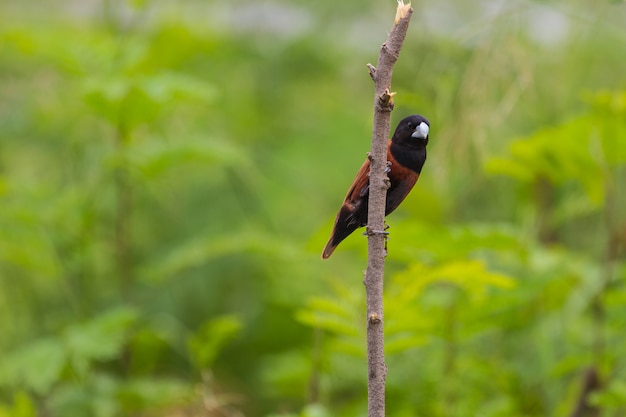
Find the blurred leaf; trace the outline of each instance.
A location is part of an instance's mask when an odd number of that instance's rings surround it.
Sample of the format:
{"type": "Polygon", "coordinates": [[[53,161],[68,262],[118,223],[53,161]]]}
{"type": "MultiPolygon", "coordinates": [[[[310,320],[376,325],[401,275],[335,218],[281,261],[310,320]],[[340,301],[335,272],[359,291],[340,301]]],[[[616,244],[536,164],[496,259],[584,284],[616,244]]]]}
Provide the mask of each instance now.
{"type": "Polygon", "coordinates": [[[621,116],[626,115],[626,91],[613,91],[606,90],[586,95],[585,101],[595,109],[606,113],[612,116],[621,116]]]}
{"type": "Polygon", "coordinates": [[[365,334],[364,329],[360,333],[360,337],[338,337],[332,340],[328,344],[330,352],[335,352],[339,353],[363,360],[367,357],[366,347],[363,342],[363,338],[365,334]]]}
{"type": "Polygon", "coordinates": [[[0,32],[0,39],[18,50],[20,54],[35,60],[39,66],[42,62],[47,66],[52,63],[59,70],[73,74],[83,74],[95,70],[102,70],[109,67],[114,58],[117,51],[115,43],[108,37],[103,37],[93,31],[89,31],[72,24],[61,28],[57,27],[53,28],[46,25],[35,25],[23,26],[12,22],[4,33],[0,32]]]}
{"type": "Polygon", "coordinates": [[[549,127],[539,130],[528,137],[516,140],[511,144],[508,158],[495,158],[487,163],[486,168],[489,173],[509,175],[524,183],[530,183],[540,178],[548,178],[552,183],[560,185],[572,180],[577,181],[587,189],[590,198],[596,198],[598,182],[593,175],[601,175],[600,168],[590,155],[590,142],[596,122],[594,118],[587,115],[583,115],[572,119],[555,127],[549,127]]]}
{"type": "Polygon", "coordinates": [[[594,127],[594,132],[599,140],[601,148],[601,154],[596,150],[592,149],[594,159],[606,168],[608,167],[626,164],[626,91],[601,91],[591,96],[589,100],[593,117],[598,121],[594,127]]]}
{"type": "Polygon", "coordinates": [[[307,301],[305,307],[297,311],[295,317],[300,323],[316,328],[325,330],[338,337],[336,346],[345,352],[361,354],[362,350],[359,346],[354,350],[354,340],[358,344],[363,332],[362,319],[360,315],[365,306],[364,292],[355,292],[347,285],[338,280],[329,280],[332,291],[332,296],[324,297],[310,297],[307,301]]]}
{"type": "Polygon", "coordinates": [[[178,380],[167,378],[141,378],[135,377],[120,379],[108,374],[97,372],[93,372],[88,379],[81,383],[67,383],[54,392],[50,402],[51,407],[55,414],[71,417],[88,415],[98,417],[112,417],[122,415],[136,415],[139,410],[155,410],[181,402],[190,395],[189,386],[178,380]]]}
{"type": "MultiPolygon", "coordinates": [[[[585,212],[592,208],[599,209],[604,202],[607,184],[609,180],[609,168],[626,163],[626,120],[624,106],[625,92],[599,92],[588,99],[590,106],[586,113],[579,115],[553,127],[546,127],[535,132],[531,136],[514,141],[509,148],[509,156],[492,158],[485,166],[488,173],[510,176],[525,184],[531,184],[543,178],[549,179],[551,183],[561,186],[573,181],[579,184],[585,192],[590,204],[586,205],[585,212]]],[[[576,213],[579,209],[568,209],[561,212],[576,213]]]]}
{"type": "Polygon", "coordinates": [[[619,410],[626,406],[626,381],[618,379],[610,382],[608,386],[600,391],[592,394],[590,400],[591,404],[602,407],[606,409],[615,409],[619,410]]]}
{"type": "Polygon", "coordinates": [[[97,417],[113,417],[120,414],[120,407],[115,397],[118,386],[118,382],[112,376],[98,372],[92,372],[88,378],[81,382],[73,381],[64,384],[54,391],[50,397],[49,404],[55,415],[61,415],[71,417],[90,415],[97,417]]]}
{"type": "Polygon", "coordinates": [[[87,103],[101,116],[111,123],[117,125],[121,125],[128,129],[153,120],[159,116],[166,106],[173,106],[177,100],[186,99],[194,99],[204,102],[211,102],[215,96],[215,91],[213,87],[205,82],[186,75],[173,73],[162,73],[157,75],[147,76],[112,76],[108,78],[91,78],[86,81],[84,89],[84,97],[87,103]]]}
{"type": "Polygon", "coordinates": [[[263,359],[261,370],[262,378],[264,382],[263,390],[273,397],[282,398],[292,398],[299,399],[306,390],[312,370],[312,367],[310,354],[306,354],[300,351],[289,351],[268,357],[263,359]]]}
{"type": "Polygon", "coordinates": [[[352,306],[341,302],[341,300],[333,299],[326,299],[317,297],[313,297],[307,303],[306,309],[298,311],[295,318],[300,322],[315,328],[323,329],[336,334],[350,336],[356,336],[359,334],[354,327],[354,320],[352,306]]]}
{"type": "Polygon", "coordinates": [[[396,227],[402,228],[402,234],[396,233],[392,234],[393,242],[393,249],[389,254],[390,259],[413,263],[417,258],[429,262],[435,259],[441,262],[462,258],[479,253],[489,251],[499,252],[504,251],[509,251],[519,248],[519,229],[514,225],[493,223],[492,224],[468,223],[460,225],[444,226],[412,221],[402,221],[396,227]]]}
{"type": "Polygon", "coordinates": [[[5,177],[1,176],[0,177],[0,198],[4,196],[8,191],[9,187],[9,185],[5,177]]]}
{"type": "Polygon", "coordinates": [[[72,325],[63,334],[64,341],[73,365],[80,374],[88,371],[91,361],[99,361],[110,360],[118,357],[127,337],[130,327],[138,320],[138,313],[134,308],[121,306],[111,309],[81,324],[72,325]]]}
{"type": "Polygon", "coordinates": [[[116,400],[120,401],[124,409],[131,413],[135,413],[140,410],[155,410],[178,403],[182,402],[190,396],[190,387],[183,382],[175,379],[165,378],[155,379],[151,377],[149,378],[135,378],[121,383],[119,388],[116,393],[116,400]]]}
{"type": "Polygon", "coordinates": [[[512,399],[506,396],[498,396],[498,397],[490,399],[483,404],[479,408],[479,412],[481,416],[488,417],[507,417],[515,415],[514,406],[512,399]]]}
{"type": "Polygon", "coordinates": [[[163,359],[164,355],[168,355],[171,351],[179,352],[183,355],[186,350],[185,337],[187,330],[177,319],[170,314],[161,313],[145,318],[150,321],[144,324],[136,331],[131,336],[129,343],[131,362],[130,368],[137,374],[144,375],[159,369],[163,359]]]}
{"type": "Polygon", "coordinates": [[[330,417],[332,414],[323,405],[319,404],[308,404],[301,413],[299,417],[330,417]]]}
{"type": "Polygon", "coordinates": [[[503,288],[511,288],[515,285],[515,281],[510,277],[504,274],[491,272],[487,270],[483,262],[477,261],[461,261],[457,262],[450,262],[431,270],[431,274],[428,279],[435,281],[446,281],[453,282],[467,288],[474,288],[481,285],[488,285],[503,288]]]}
{"type": "Polygon", "coordinates": [[[239,334],[242,326],[241,320],[234,316],[223,316],[206,321],[197,332],[188,337],[187,343],[190,353],[199,369],[208,369],[212,367],[216,358],[226,345],[239,334]]]}
{"type": "Polygon", "coordinates": [[[159,143],[153,140],[146,143],[131,145],[128,151],[130,162],[138,168],[146,178],[153,178],[163,174],[164,172],[182,167],[189,167],[192,163],[201,166],[212,166],[235,165],[243,171],[249,169],[251,162],[246,152],[232,143],[225,140],[217,139],[210,140],[206,138],[182,138],[173,143],[159,143]]]}
{"type": "Polygon", "coordinates": [[[127,0],[128,4],[134,8],[140,10],[140,9],[144,9],[147,5],[148,4],[148,0],[127,0]]]}
{"type": "Polygon", "coordinates": [[[400,353],[410,349],[425,345],[429,340],[429,336],[413,333],[408,332],[404,334],[397,334],[393,336],[387,338],[385,342],[385,353],[388,355],[392,355],[400,353]]]}
{"type": "Polygon", "coordinates": [[[25,389],[32,390],[41,395],[47,394],[58,380],[66,360],[66,353],[62,344],[57,338],[49,338],[38,340],[6,355],[0,365],[0,384],[9,387],[21,387],[25,389]]]}
{"type": "Polygon", "coordinates": [[[515,287],[515,280],[505,274],[492,272],[486,269],[485,265],[482,261],[466,260],[455,261],[447,262],[435,267],[426,267],[422,264],[417,263],[410,265],[408,269],[397,274],[394,278],[401,287],[403,284],[414,285],[419,289],[437,283],[451,283],[456,285],[468,293],[481,298],[486,295],[486,289],[492,286],[507,289],[515,287]]]}
{"type": "Polygon", "coordinates": [[[513,161],[509,159],[501,157],[492,157],[486,165],[486,168],[489,173],[509,176],[523,183],[530,183],[535,177],[536,173],[531,170],[521,162],[513,161]]]}
{"type": "Polygon", "coordinates": [[[5,406],[0,404],[0,417],[36,417],[37,415],[36,409],[33,401],[26,393],[22,391],[18,391],[13,398],[13,404],[10,406],[5,406]]]}
{"type": "Polygon", "coordinates": [[[154,264],[151,268],[143,272],[146,280],[160,280],[176,276],[186,269],[195,267],[227,255],[242,253],[256,253],[278,258],[289,258],[296,255],[296,251],[293,246],[281,239],[258,233],[234,232],[224,236],[210,236],[206,238],[196,239],[179,246],[176,250],[154,264]]]}

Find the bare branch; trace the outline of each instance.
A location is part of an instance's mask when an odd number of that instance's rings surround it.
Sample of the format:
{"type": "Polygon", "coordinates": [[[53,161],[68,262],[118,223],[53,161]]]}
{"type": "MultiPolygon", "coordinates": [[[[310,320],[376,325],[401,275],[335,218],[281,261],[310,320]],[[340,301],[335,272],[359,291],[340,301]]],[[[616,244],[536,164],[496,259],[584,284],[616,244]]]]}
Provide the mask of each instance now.
{"type": "Polygon", "coordinates": [[[391,82],[394,65],[398,58],[406,34],[413,9],[399,0],[394,26],[387,39],[381,47],[377,66],[368,65],[370,75],[375,84],[374,118],[371,151],[368,157],[371,161],[367,234],[368,238],[368,263],[364,281],[366,287],[367,309],[368,385],[368,417],[385,417],[385,385],[387,369],[384,359],[383,293],[384,260],[386,253],[385,242],[386,236],[384,220],[387,190],[389,183],[385,170],[387,166],[387,142],[390,131],[390,114],[394,107],[393,98],[395,93],[391,92],[391,82]]]}

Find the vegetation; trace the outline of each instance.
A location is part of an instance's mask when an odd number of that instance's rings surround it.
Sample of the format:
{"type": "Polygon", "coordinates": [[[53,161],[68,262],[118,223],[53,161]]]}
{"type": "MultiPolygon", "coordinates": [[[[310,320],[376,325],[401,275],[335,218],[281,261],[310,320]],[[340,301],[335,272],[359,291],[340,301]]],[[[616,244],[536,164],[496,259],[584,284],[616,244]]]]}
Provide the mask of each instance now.
{"type": "MultiPolygon", "coordinates": [[[[341,200],[370,145],[373,88],[365,63],[374,61],[396,7],[394,2],[189,2],[110,1],[57,4],[41,1],[0,3],[0,329],[0,417],[71,416],[363,416],[367,407],[363,273],[367,239],[356,235],[346,240],[328,262],[318,259],[341,200]]],[[[419,3],[393,77],[396,100],[393,122],[410,113],[421,112],[432,122],[429,158],[416,188],[388,222],[391,227],[385,299],[388,415],[441,417],[618,416],[626,414],[626,82],[626,9],[623,2],[579,2],[419,3]]]]}

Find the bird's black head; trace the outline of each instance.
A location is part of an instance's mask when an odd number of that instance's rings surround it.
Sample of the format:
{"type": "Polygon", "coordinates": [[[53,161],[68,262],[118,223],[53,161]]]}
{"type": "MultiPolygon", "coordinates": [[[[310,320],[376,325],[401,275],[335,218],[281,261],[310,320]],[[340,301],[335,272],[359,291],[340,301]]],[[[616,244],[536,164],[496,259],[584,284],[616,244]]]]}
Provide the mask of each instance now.
{"type": "Polygon", "coordinates": [[[420,115],[412,115],[401,120],[396,129],[392,138],[392,142],[400,143],[414,147],[419,146],[417,147],[425,146],[428,142],[430,123],[426,118],[420,115]]]}

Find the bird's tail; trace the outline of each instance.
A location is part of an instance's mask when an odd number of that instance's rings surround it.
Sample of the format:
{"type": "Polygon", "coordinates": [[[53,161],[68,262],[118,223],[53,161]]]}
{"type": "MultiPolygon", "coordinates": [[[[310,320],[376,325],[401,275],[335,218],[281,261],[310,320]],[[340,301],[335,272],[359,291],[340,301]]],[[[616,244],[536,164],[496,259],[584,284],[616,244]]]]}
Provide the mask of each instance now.
{"type": "Polygon", "coordinates": [[[331,237],[325,247],[322,254],[322,259],[326,259],[329,258],[334,251],[337,246],[339,242],[334,243],[334,236],[331,236],[331,237]]]}
{"type": "Polygon", "coordinates": [[[337,246],[353,232],[360,226],[356,223],[347,221],[343,218],[338,216],[338,220],[336,222],[331,235],[327,244],[326,245],[322,254],[322,259],[328,259],[334,251],[337,246]]]}

